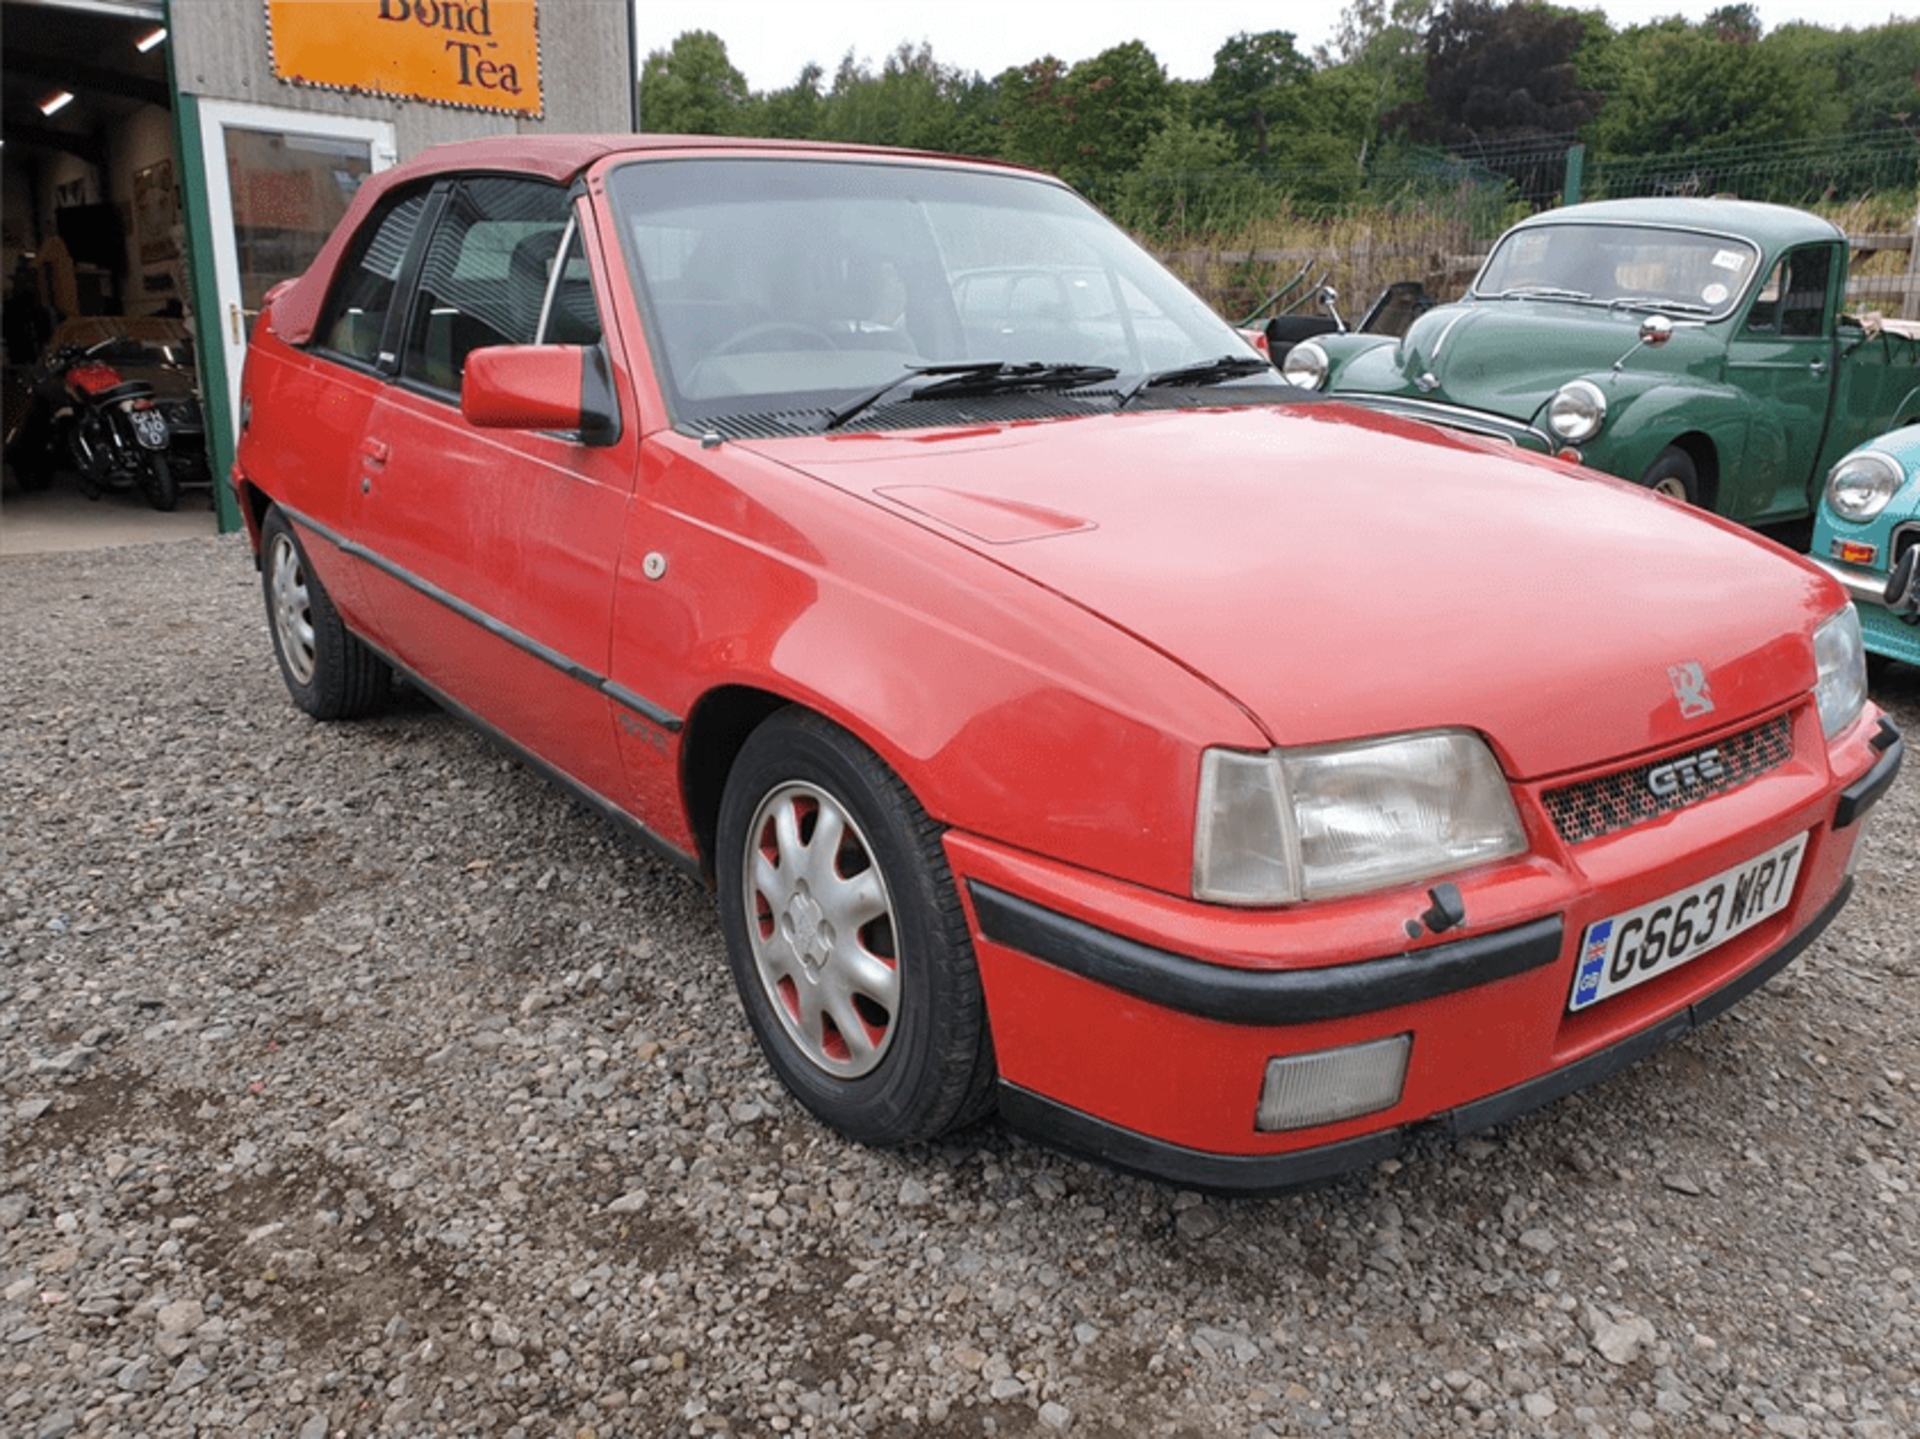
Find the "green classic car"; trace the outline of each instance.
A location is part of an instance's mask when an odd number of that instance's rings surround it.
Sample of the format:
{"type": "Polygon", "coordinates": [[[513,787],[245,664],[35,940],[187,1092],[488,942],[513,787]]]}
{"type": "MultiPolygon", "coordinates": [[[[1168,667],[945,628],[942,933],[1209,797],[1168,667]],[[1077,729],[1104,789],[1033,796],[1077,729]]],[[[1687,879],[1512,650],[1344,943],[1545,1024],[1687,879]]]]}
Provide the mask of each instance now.
{"type": "Polygon", "coordinates": [[[1735,200],[1667,198],[1600,202],[1564,207],[1526,220],[1501,236],[1463,300],[1429,309],[1399,338],[1339,332],[1302,343],[1286,354],[1282,369],[1290,382],[1347,400],[1500,438],[1609,472],[1750,524],[1789,520],[1810,514],[1823,476],[1838,457],[1869,437],[1920,417],[1920,327],[1843,314],[1849,253],[1847,237],[1832,223],[1793,208],[1735,200]]]}

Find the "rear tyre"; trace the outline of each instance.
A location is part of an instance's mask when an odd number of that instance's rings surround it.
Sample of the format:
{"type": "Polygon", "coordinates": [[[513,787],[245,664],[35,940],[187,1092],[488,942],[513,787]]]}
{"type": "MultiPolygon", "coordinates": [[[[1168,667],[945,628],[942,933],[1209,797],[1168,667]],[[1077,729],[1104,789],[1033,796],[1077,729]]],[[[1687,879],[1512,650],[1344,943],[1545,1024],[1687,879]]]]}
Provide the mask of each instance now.
{"type": "Polygon", "coordinates": [[[1668,446],[1657,458],[1640,480],[1642,485],[1656,492],[1690,505],[1699,505],[1699,484],[1696,466],[1691,457],[1677,446],[1668,446]]]}
{"type": "Polygon", "coordinates": [[[392,681],[391,667],[346,628],[309,563],[299,540],[281,511],[270,507],[262,523],[262,578],[264,599],[277,662],[291,697],[301,709],[320,721],[353,718],[375,711],[386,700],[392,681]]]}
{"type": "Polygon", "coordinates": [[[855,1141],[884,1147],[926,1140],[980,1118],[992,1108],[994,1067],[984,1002],[964,913],[934,824],[899,778],[852,736],[817,715],[791,708],[770,718],[748,738],[728,778],[720,809],[717,844],[721,917],[730,966],[755,1036],[783,1083],[814,1115],[855,1141]]]}

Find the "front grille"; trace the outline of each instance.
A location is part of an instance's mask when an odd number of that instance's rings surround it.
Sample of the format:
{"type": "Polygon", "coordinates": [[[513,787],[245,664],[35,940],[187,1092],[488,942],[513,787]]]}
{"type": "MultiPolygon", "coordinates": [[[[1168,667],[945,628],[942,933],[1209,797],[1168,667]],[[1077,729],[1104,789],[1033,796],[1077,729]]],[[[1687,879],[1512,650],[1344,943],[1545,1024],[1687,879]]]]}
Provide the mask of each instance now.
{"type": "Polygon", "coordinates": [[[1569,844],[1583,843],[1633,826],[1740,786],[1784,764],[1792,755],[1791,718],[1784,714],[1710,745],[1546,792],[1542,799],[1562,839],[1569,844]]]}

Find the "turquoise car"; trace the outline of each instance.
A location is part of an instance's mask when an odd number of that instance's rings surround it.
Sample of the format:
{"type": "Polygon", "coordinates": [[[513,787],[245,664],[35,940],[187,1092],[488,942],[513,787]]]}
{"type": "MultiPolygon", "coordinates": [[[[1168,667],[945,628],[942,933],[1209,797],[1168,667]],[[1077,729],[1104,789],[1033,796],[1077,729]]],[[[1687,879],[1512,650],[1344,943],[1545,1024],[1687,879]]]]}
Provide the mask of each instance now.
{"type": "Polygon", "coordinates": [[[1599,202],[1551,210],[1516,225],[1497,242],[1463,300],[1429,309],[1400,338],[1340,332],[1300,343],[1284,357],[1288,380],[1337,398],[1499,438],[1611,473],[1752,525],[1799,519],[1811,513],[1823,477],[1837,459],[1871,436],[1920,418],[1920,328],[1843,313],[1849,255],[1847,236],[1827,220],[1789,207],[1730,200],[1666,198],[1599,202]]]}
{"type": "Polygon", "coordinates": [[[1840,580],[1854,600],[1868,653],[1920,665],[1920,506],[1920,428],[1906,428],[1875,438],[1846,455],[1829,474],[1816,518],[1811,558],[1840,580]]]}

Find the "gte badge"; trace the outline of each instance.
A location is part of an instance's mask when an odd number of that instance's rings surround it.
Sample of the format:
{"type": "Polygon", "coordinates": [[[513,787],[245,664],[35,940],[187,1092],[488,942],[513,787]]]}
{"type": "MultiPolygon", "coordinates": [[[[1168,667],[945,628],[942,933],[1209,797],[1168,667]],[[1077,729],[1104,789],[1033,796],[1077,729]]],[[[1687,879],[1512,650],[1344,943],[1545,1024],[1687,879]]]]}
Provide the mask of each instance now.
{"type": "Polygon", "coordinates": [[[1686,662],[1668,666],[1668,675],[1680,707],[1681,718],[1691,719],[1711,713],[1715,707],[1709,691],[1709,685],[1703,668],[1698,662],[1686,662]]]}

